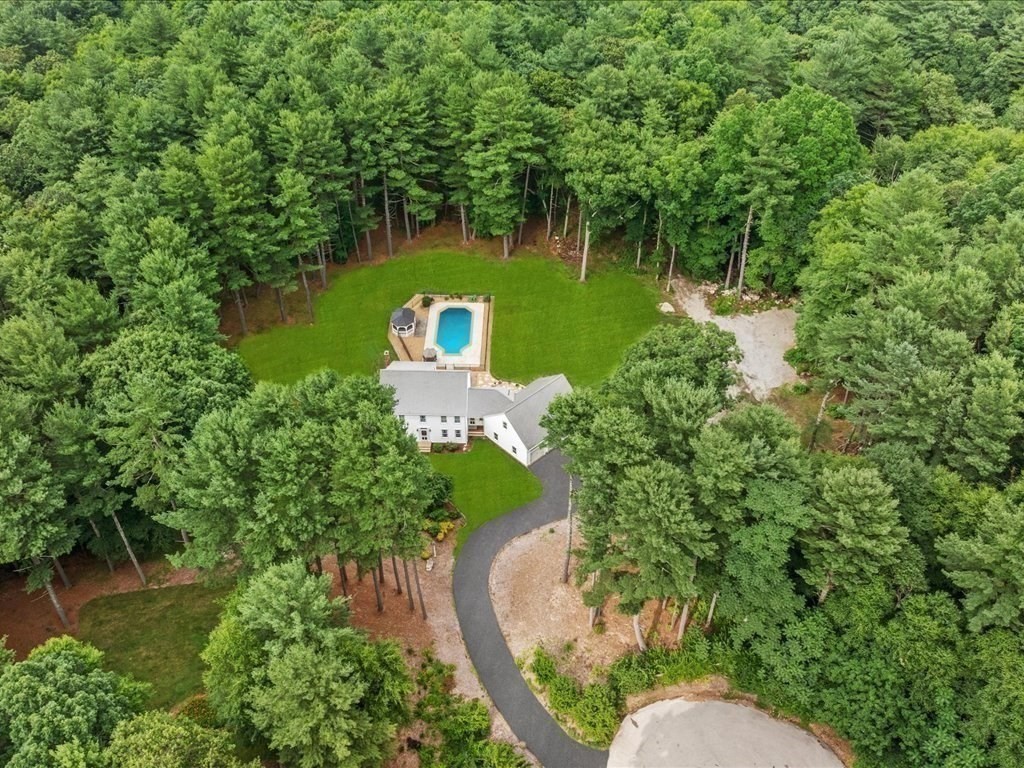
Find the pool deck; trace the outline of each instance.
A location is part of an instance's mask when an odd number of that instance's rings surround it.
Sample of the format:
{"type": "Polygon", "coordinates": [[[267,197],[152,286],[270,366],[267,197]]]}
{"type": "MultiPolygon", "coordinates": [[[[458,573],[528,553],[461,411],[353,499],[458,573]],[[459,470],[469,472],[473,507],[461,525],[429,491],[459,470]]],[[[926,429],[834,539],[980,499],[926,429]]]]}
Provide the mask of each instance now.
{"type": "MultiPolygon", "coordinates": [[[[470,305],[482,307],[483,321],[480,325],[483,330],[478,357],[468,363],[460,361],[446,361],[442,352],[438,350],[438,363],[440,367],[447,363],[458,369],[469,370],[475,374],[489,372],[490,366],[491,337],[493,324],[493,297],[488,301],[481,301],[477,296],[465,295],[457,298],[434,294],[431,307],[422,307],[423,294],[416,294],[402,306],[413,309],[416,316],[416,332],[411,336],[399,337],[389,330],[388,338],[397,360],[419,362],[423,361],[423,349],[431,344],[427,344],[427,332],[432,309],[436,307],[435,314],[446,306],[470,305]]],[[[474,311],[474,332],[477,325],[477,313],[474,311]]]]}

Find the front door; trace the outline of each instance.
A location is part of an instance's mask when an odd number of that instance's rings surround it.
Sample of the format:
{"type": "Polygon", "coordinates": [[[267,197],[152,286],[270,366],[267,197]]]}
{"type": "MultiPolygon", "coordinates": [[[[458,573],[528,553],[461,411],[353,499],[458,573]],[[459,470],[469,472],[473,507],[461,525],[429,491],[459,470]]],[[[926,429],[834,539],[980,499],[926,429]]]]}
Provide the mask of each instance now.
{"type": "Polygon", "coordinates": [[[419,430],[420,434],[420,439],[424,441],[429,440],[429,432],[427,428],[423,428],[419,430]]]}

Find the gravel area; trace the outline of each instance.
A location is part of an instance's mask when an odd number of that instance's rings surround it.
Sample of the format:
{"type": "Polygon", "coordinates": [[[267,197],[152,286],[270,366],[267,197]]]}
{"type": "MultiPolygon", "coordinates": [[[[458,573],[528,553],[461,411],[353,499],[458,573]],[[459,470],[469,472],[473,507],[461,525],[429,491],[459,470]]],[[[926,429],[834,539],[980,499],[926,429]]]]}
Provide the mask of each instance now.
{"type": "Polygon", "coordinates": [[[627,716],[610,748],[608,768],[782,768],[842,768],[842,763],[810,733],[792,724],[774,719],[754,708],[722,701],[690,701],[677,699],[653,704],[627,716]]]}
{"type": "Polygon", "coordinates": [[[704,286],[698,286],[682,279],[673,279],[672,287],[676,303],[689,317],[698,322],[711,322],[724,330],[734,333],[742,355],[738,368],[743,378],[746,390],[758,401],[764,401],[775,388],[800,380],[797,373],[783,358],[784,353],[795,345],[796,312],[788,308],[773,309],[748,315],[720,316],[713,314],[707,303],[707,292],[704,286]]]}

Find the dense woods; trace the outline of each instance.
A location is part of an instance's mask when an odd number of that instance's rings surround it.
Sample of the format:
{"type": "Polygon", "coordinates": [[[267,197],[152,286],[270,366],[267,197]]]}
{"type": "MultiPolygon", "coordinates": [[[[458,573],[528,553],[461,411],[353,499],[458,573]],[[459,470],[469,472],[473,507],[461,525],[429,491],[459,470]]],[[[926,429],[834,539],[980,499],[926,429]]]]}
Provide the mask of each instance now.
{"type": "MultiPolygon", "coordinates": [[[[854,426],[847,455],[809,450],[780,411],[729,399],[737,351],[728,335],[688,323],[665,325],[635,346],[606,384],[561,400],[549,417],[552,436],[581,477],[582,576],[594,613],[614,594],[629,614],[657,599],[713,633],[737,682],[799,716],[827,722],[852,742],[863,765],[1008,767],[1024,764],[1024,564],[1024,489],[1018,480],[1024,456],[1024,12],[1015,2],[960,0],[762,0],[719,2],[166,2],[13,0],[0,7],[0,563],[27,572],[29,589],[45,589],[66,624],[53,581],[60,558],[82,548],[109,562],[140,559],[178,547],[177,562],[217,572],[230,564],[247,579],[211,644],[211,697],[233,727],[259,734],[296,765],[379,765],[412,686],[393,649],[358,636],[293,563],[333,552],[371,574],[418,554],[420,519],[446,492],[391,414],[390,395],[373,382],[322,372],[291,387],[255,383],[219,331],[226,312],[247,332],[247,302],[270,290],[285,320],[285,293],[310,291],[333,262],[380,258],[434,223],[449,222],[465,240],[500,238],[504,258],[514,258],[528,220],[561,243],[584,281],[597,248],[641,274],[685,273],[735,290],[771,290],[800,297],[796,364],[847,395],[835,412],[854,426]],[[301,591],[317,614],[299,644],[246,605],[275,578],[301,591]],[[283,680],[348,681],[330,705],[352,733],[303,718],[283,680]],[[254,667],[226,669],[217,648],[243,644],[254,667]]],[[[22,689],[21,710],[0,713],[0,762],[15,765],[148,765],[133,743],[192,740],[211,765],[236,765],[217,734],[176,734],[189,726],[142,715],[138,690],[102,671],[93,650],[57,640],[0,672],[0,701],[22,689]],[[84,691],[81,717],[48,733],[25,728],[34,706],[48,707],[55,677],[84,691]]]]}

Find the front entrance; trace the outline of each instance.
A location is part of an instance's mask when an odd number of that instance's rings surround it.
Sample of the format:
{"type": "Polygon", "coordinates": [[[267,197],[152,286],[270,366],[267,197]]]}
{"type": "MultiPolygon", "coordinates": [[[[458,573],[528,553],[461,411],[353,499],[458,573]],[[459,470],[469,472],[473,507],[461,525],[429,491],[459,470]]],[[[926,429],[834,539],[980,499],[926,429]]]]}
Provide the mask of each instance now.
{"type": "Polygon", "coordinates": [[[419,429],[420,439],[426,442],[429,438],[429,430],[425,428],[419,429]]]}

